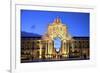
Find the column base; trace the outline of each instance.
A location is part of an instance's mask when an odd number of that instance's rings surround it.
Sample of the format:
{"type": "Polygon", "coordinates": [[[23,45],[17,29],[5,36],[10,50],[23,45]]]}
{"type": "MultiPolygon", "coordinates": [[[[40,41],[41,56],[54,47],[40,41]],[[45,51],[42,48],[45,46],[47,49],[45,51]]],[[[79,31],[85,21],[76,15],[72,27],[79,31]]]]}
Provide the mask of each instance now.
{"type": "Polygon", "coordinates": [[[39,58],[40,59],[43,57],[40,55],[39,58]]]}

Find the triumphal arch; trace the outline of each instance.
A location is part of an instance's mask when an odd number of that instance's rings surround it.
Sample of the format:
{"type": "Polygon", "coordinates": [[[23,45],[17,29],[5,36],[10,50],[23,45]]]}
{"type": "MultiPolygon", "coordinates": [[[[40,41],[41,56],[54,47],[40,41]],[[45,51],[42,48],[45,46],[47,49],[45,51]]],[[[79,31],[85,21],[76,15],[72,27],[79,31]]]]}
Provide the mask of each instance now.
{"type": "MultiPolygon", "coordinates": [[[[73,40],[69,33],[68,32],[68,27],[64,24],[61,22],[60,18],[57,17],[54,21],[54,22],[48,25],[47,31],[43,37],[42,36],[42,41],[46,42],[45,43],[45,58],[49,58],[56,59],[65,58],[69,56],[69,45],[72,41],[73,40]]],[[[44,46],[40,45],[42,46],[40,47],[41,49],[40,50],[40,57],[41,59],[42,51],[41,53],[42,49],[43,48],[41,48],[42,47],[44,46]]]]}

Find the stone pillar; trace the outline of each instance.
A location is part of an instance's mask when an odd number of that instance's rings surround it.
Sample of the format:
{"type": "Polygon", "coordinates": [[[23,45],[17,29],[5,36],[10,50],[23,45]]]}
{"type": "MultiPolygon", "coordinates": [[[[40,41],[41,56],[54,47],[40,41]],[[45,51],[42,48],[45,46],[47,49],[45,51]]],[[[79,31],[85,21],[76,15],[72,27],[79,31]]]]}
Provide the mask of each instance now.
{"type": "Polygon", "coordinates": [[[52,58],[53,51],[53,47],[52,43],[53,43],[52,40],[50,44],[52,46],[50,48],[51,52],[51,56],[52,58]]]}
{"type": "Polygon", "coordinates": [[[47,45],[48,45],[47,49],[47,53],[48,53],[47,57],[49,57],[50,51],[49,52],[50,48],[50,45],[48,40],[47,45]]]}
{"type": "Polygon", "coordinates": [[[62,41],[62,55],[64,52],[64,41],[62,41]]]}
{"type": "Polygon", "coordinates": [[[67,57],[67,53],[66,42],[64,42],[64,47],[65,45],[64,50],[65,57],[67,57]]]}
{"type": "Polygon", "coordinates": [[[40,47],[39,57],[41,60],[42,56],[42,43],[39,39],[39,49],[40,47]]]}
{"type": "Polygon", "coordinates": [[[62,39],[62,43],[61,52],[61,56],[63,53],[63,41],[62,39]]]}
{"type": "Polygon", "coordinates": [[[46,47],[45,56],[47,59],[48,55],[47,57],[48,54],[48,45],[47,47],[48,43],[46,39],[45,44],[45,49],[46,47]]]}
{"type": "Polygon", "coordinates": [[[67,44],[66,54],[68,55],[66,57],[70,56],[69,55],[69,49],[70,43],[69,45],[69,41],[68,39],[66,44],[67,44]]]}
{"type": "Polygon", "coordinates": [[[72,52],[74,52],[74,42],[73,40],[71,44],[72,48],[72,52]]]}
{"type": "Polygon", "coordinates": [[[63,55],[61,56],[66,57],[66,48],[67,50],[66,45],[66,40],[63,40],[62,45],[62,53],[63,55]]]}
{"type": "Polygon", "coordinates": [[[48,57],[53,57],[51,56],[52,52],[52,42],[51,39],[48,43],[48,55],[49,53],[48,57]]]}

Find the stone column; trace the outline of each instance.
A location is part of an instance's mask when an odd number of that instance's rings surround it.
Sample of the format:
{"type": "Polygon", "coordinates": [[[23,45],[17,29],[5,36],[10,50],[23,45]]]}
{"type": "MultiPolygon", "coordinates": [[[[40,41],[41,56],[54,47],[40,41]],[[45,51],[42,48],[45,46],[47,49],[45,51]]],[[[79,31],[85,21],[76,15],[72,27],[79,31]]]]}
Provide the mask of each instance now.
{"type": "Polygon", "coordinates": [[[50,44],[52,46],[50,48],[51,52],[51,56],[52,58],[53,51],[53,47],[52,43],[53,43],[52,40],[50,44]]]}
{"type": "Polygon", "coordinates": [[[51,59],[52,49],[52,45],[50,44],[52,44],[50,40],[49,45],[49,56],[51,59]]]}
{"type": "Polygon", "coordinates": [[[70,41],[68,39],[67,46],[67,55],[69,56],[70,45],[70,41]]]}
{"type": "Polygon", "coordinates": [[[62,41],[62,55],[64,51],[64,41],[62,41]]]}
{"type": "Polygon", "coordinates": [[[39,49],[40,47],[39,57],[41,60],[42,56],[42,43],[40,39],[39,41],[39,49]]]}
{"type": "Polygon", "coordinates": [[[52,51],[52,43],[51,39],[48,43],[48,57],[51,57],[52,51]]]}
{"type": "Polygon", "coordinates": [[[67,53],[66,48],[66,42],[64,40],[64,55],[66,56],[67,53]]]}
{"type": "Polygon", "coordinates": [[[64,40],[63,39],[62,47],[62,51],[63,57],[66,57],[66,44],[65,46],[66,41],[64,40]]]}
{"type": "Polygon", "coordinates": [[[49,40],[47,43],[47,59],[49,56],[49,40]]]}
{"type": "Polygon", "coordinates": [[[47,58],[48,50],[47,44],[48,46],[47,39],[45,42],[45,49],[46,47],[45,54],[46,59],[47,58]]]}
{"type": "Polygon", "coordinates": [[[74,42],[73,40],[71,44],[72,48],[72,52],[74,52],[74,42]]]}

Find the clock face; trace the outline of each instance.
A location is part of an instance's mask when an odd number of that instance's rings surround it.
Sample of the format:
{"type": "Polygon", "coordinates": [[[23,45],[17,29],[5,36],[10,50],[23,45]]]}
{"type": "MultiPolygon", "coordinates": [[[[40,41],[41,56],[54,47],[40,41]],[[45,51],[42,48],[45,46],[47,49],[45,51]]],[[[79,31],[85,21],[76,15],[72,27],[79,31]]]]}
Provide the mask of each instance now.
{"type": "Polygon", "coordinates": [[[55,48],[57,52],[59,52],[61,47],[61,39],[59,37],[55,37],[57,38],[54,38],[54,48],[55,48]]]}

